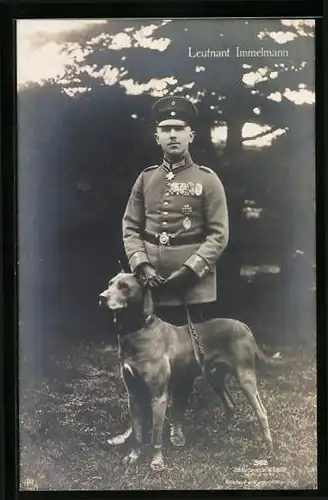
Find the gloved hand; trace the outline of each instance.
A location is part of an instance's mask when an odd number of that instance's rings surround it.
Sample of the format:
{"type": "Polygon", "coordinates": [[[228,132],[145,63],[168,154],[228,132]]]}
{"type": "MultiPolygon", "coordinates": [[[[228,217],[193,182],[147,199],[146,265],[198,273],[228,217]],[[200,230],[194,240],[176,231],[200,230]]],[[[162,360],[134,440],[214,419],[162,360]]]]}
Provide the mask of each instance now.
{"type": "Polygon", "coordinates": [[[148,263],[144,263],[140,265],[139,265],[136,270],[136,275],[138,280],[143,287],[148,286],[151,288],[153,288],[157,287],[165,281],[165,279],[160,276],[152,265],[148,263]]]}
{"type": "Polygon", "coordinates": [[[194,285],[198,281],[198,277],[194,271],[187,266],[183,265],[181,268],[171,274],[162,285],[166,289],[170,289],[175,290],[179,288],[188,288],[194,285]]]}

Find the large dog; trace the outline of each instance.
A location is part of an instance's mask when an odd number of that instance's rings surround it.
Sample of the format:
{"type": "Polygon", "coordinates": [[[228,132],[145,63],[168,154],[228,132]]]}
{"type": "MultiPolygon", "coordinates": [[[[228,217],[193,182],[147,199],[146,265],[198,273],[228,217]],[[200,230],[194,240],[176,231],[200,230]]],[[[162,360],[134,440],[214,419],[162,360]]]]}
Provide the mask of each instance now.
{"type": "MultiPolygon", "coordinates": [[[[153,314],[149,294],[142,288],[133,274],[121,272],[109,281],[108,288],[100,294],[99,303],[114,312],[114,322],[118,336],[122,376],[128,392],[134,447],[128,456],[124,459],[125,463],[132,463],[138,459],[143,445],[149,437],[149,428],[152,436],[152,449],[151,468],[157,470],[165,467],[162,452],[162,435],[165,416],[169,400],[171,401],[171,441],[178,446],[184,444],[184,437],[181,426],[182,420],[195,377],[200,376],[200,368],[196,361],[187,325],[183,326],[175,326],[165,322],[153,314]]],[[[232,375],[236,377],[258,419],[266,445],[272,450],[272,440],[269,428],[267,414],[258,392],[255,369],[256,358],[274,364],[259,348],[249,328],[239,321],[231,319],[212,319],[194,325],[204,348],[204,372],[207,380],[221,397],[228,419],[234,410],[234,402],[226,383],[226,378],[232,375]]],[[[125,438],[130,433],[126,431],[125,438]]]]}

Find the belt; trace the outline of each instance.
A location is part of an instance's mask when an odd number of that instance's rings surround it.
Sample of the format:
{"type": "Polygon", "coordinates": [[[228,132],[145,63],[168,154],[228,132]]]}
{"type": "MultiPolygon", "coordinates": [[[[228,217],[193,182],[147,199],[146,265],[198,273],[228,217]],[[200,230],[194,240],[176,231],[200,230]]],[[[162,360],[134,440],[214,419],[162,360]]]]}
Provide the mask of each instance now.
{"type": "Polygon", "coordinates": [[[164,246],[180,246],[188,244],[192,244],[201,243],[205,241],[205,236],[201,235],[189,235],[179,236],[171,235],[165,232],[158,234],[152,234],[146,231],[144,231],[142,236],[144,240],[148,242],[159,246],[163,245],[164,246]]]}

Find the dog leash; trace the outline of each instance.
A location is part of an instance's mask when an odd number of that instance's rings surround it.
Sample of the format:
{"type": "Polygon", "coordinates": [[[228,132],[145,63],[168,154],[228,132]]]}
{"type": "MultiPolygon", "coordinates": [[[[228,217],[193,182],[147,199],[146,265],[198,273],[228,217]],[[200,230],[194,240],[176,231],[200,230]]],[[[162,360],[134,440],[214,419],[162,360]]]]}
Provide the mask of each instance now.
{"type": "Polygon", "coordinates": [[[191,317],[189,309],[186,303],[184,301],[184,305],[186,313],[188,325],[188,329],[193,350],[195,358],[200,368],[202,373],[204,374],[204,350],[195,327],[191,319],[191,317]]]}
{"type": "MultiPolygon", "coordinates": [[[[195,327],[192,321],[188,306],[183,297],[182,300],[185,308],[188,325],[188,329],[191,342],[195,358],[198,365],[203,375],[205,373],[204,364],[204,350],[195,327]]],[[[146,319],[147,324],[152,317],[152,315],[154,308],[154,303],[150,287],[143,285],[145,291],[144,296],[144,313],[145,317],[148,316],[146,319]]]]}

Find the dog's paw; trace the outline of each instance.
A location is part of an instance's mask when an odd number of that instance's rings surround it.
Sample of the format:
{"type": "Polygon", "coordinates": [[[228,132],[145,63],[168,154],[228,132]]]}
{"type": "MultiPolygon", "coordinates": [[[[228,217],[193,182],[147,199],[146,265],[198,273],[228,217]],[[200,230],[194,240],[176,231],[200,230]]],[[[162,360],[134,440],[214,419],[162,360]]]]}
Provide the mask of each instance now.
{"type": "Polygon", "coordinates": [[[122,462],[123,462],[124,465],[136,463],[135,462],[138,460],[140,456],[140,451],[138,450],[133,449],[130,453],[130,454],[124,457],[122,462]]]}
{"type": "Polygon", "coordinates": [[[161,471],[167,469],[167,468],[164,462],[163,454],[161,448],[155,448],[154,447],[151,461],[150,466],[153,471],[161,471]]]}
{"type": "Polygon", "coordinates": [[[159,457],[152,460],[150,466],[152,470],[158,472],[163,471],[167,469],[166,465],[165,465],[163,457],[159,457]]]}
{"type": "Polygon", "coordinates": [[[116,446],[120,445],[125,443],[131,435],[132,433],[132,428],[129,428],[128,430],[123,433],[108,439],[107,442],[109,445],[116,446]]]}

